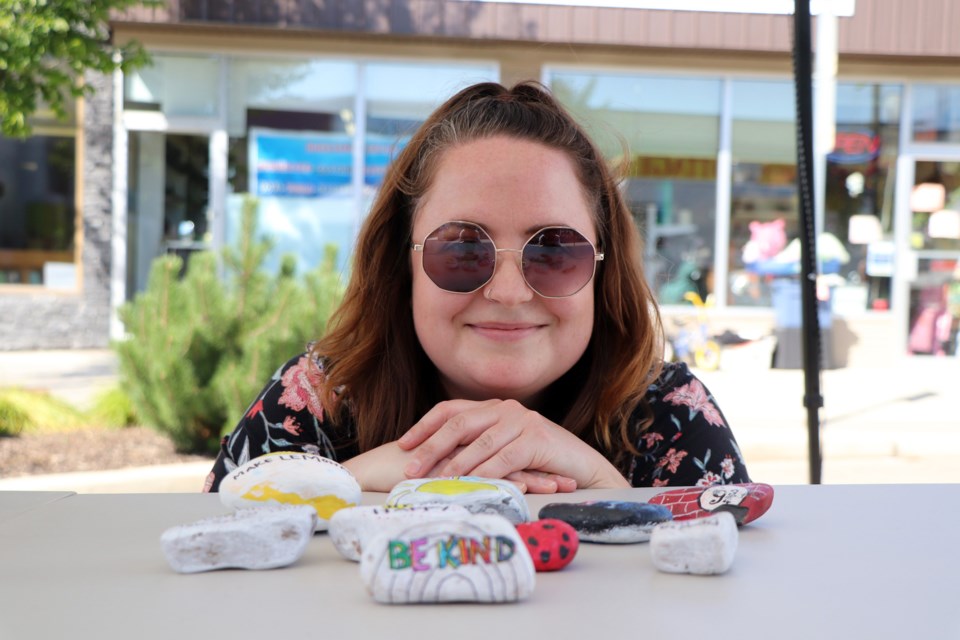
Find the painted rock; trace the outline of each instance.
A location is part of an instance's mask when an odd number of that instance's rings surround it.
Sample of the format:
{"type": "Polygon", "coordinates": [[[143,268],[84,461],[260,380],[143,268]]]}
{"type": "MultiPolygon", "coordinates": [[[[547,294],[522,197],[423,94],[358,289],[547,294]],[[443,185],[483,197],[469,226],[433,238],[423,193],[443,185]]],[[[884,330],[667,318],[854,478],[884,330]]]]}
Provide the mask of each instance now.
{"type": "Polygon", "coordinates": [[[715,485],[705,488],[688,488],[671,490],[656,495],[649,500],[650,503],[663,505],[670,509],[675,520],[683,520],[702,517],[721,511],[731,512],[738,525],[749,523],[763,515],[771,506],[774,494],[773,486],[761,483],[742,483],[729,485],[715,485]]]}
{"type": "Polygon", "coordinates": [[[639,502],[621,501],[589,501],[578,503],[554,503],[544,506],[538,514],[541,519],[555,518],[569,524],[577,531],[580,541],[610,543],[634,543],[647,541],[654,526],[662,522],[671,520],[671,513],[666,507],[639,502]]]}
{"type": "Polygon", "coordinates": [[[393,521],[402,521],[412,524],[434,520],[466,518],[470,513],[464,506],[449,504],[451,505],[427,505],[402,509],[389,509],[385,507],[364,505],[342,509],[333,514],[329,522],[328,534],[335,547],[344,558],[354,561],[360,560],[365,540],[379,532],[385,523],[393,521]]]}
{"type": "Polygon", "coordinates": [[[161,548],[170,566],[180,573],[192,573],[226,568],[267,569],[286,566],[295,562],[301,557],[314,532],[316,511],[307,505],[242,509],[225,516],[206,519],[168,529],[161,535],[161,548]]]}
{"type": "Polygon", "coordinates": [[[654,565],[660,571],[672,573],[685,573],[702,575],[719,574],[728,570],[732,564],[738,544],[738,532],[735,517],[729,512],[719,512],[715,514],[699,518],[663,523],[654,528],[650,542],[651,557],[654,565]]]}
{"type": "Polygon", "coordinates": [[[432,504],[457,504],[463,506],[472,513],[495,513],[501,515],[514,524],[530,521],[529,507],[521,491],[513,484],[505,480],[491,479],[469,476],[458,477],[414,479],[402,481],[393,488],[386,501],[387,508],[402,508],[432,504]]]}
{"type": "Polygon", "coordinates": [[[516,526],[518,532],[529,552],[537,571],[554,571],[566,567],[574,558],[579,547],[579,538],[575,529],[570,525],[560,520],[552,519],[547,519],[528,523],[523,523],[516,526]]]}
{"type": "Polygon", "coordinates": [[[431,521],[414,524],[397,521],[385,525],[382,531],[365,542],[360,564],[361,577],[368,591],[376,601],[384,603],[430,603],[463,602],[501,603],[522,600],[531,594],[535,585],[535,568],[527,550],[512,523],[502,516],[491,514],[471,515],[464,518],[431,521]]]}
{"type": "Polygon", "coordinates": [[[362,494],[360,485],[351,473],[342,465],[321,456],[306,453],[274,452],[251,460],[233,471],[222,480],[219,491],[222,504],[233,509],[254,508],[266,505],[308,505],[313,507],[317,514],[316,531],[326,530],[330,518],[337,510],[359,504],[362,494]]]}

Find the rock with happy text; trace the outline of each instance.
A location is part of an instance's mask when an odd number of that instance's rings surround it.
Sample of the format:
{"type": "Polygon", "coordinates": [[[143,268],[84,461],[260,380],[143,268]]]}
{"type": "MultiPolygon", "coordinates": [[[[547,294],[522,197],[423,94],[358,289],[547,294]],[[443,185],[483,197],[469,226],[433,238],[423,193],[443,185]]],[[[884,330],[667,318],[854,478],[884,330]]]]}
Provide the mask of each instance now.
{"type": "Polygon", "coordinates": [[[537,571],[544,572],[560,570],[570,564],[579,549],[579,538],[575,529],[570,525],[560,520],[552,519],[547,519],[516,525],[517,530],[521,538],[527,547],[537,571]]]}
{"type": "Polygon", "coordinates": [[[317,516],[316,531],[326,530],[329,520],[336,511],[359,504],[362,493],[359,483],[347,469],[338,463],[314,454],[287,452],[274,452],[251,460],[228,474],[220,484],[219,493],[221,501],[227,507],[235,509],[277,505],[309,505],[315,509],[317,516]]]}
{"type": "Polygon", "coordinates": [[[671,573],[684,573],[700,575],[720,574],[726,572],[732,565],[738,544],[738,531],[735,518],[730,512],[720,512],[699,518],[663,523],[654,528],[650,541],[651,558],[654,565],[660,571],[671,573]]]}
{"type": "Polygon", "coordinates": [[[336,549],[344,558],[354,561],[360,561],[365,541],[380,531],[385,524],[402,521],[411,524],[444,519],[448,520],[467,517],[471,514],[464,506],[450,504],[448,505],[426,505],[401,509],[392,509],[381,506],[362,505],[338,510],[329,521],[328,534],[336,549]]]}
{"type": "Polygon", "coordinates": [[[641,502],[621,501],[588,501],[577,503],[554,503],[544,506],[538,514],[541,519],[554,518],[570,524],[577,532],[581,541],[619,544],[644,542],[649,540],[651,531],[658,524],[672,519],[670,511],[666,507],[641,502]]]}
{"type": "Polygon", "coordinates": [[[773,500],[774,490],[771,485],[760,483],[742,483],[727,485],[715,485],[704,488],[687,488],[671,490],[658,494],[649,500],[650,503],[663,505],[670,509],[675,520],[683,520],[707,516],[722,511],[727,511],[733,515],[738,525],[746,524],[759,518],[769,509],[773,500]]]}
{"type": "Polygon", "coordinates": [[[462,602],[505,603],[526,599],[535,587],[535,568],[528,552],[513,524],[503,517],[495,514],[471,515],[464,518],[431,521],[412,524],[397,521],[385,526],[382,531],[365,542],[360,564],[361,577],[368,591],[377,602],[397,604],[462,602]]]}
{"type": "Polygon", "coordinates": [[[290,565],[301,557],[314,532],[316,513],[314,509],[304,505],[237,510],[229,515],[205,519],[192,523],[168,528],[161,536],[161,548],[166,559],[173,569],[182,573],[192,573],[229,568],[252,569],[270,569],[290,565]]]}
{"type": "Polygon", "coordinates": [[[467,476],[458,477],[414,479],[402,481],[395,486],[388,496],[386,503],[387,508],[402,508],[432,504],[457,504],[463,506],[472,513],[495,513],[503,516],[514,524],[530,521],[529,507],[521,491],[510,481],[467,476]]]}

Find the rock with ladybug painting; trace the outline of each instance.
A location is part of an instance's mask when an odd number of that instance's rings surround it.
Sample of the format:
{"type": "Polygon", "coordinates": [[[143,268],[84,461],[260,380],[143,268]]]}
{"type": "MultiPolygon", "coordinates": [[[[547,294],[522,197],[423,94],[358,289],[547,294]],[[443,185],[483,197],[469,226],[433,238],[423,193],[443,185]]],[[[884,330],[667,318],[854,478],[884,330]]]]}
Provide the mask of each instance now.
{"type": "Polygon", "coordinates": [[[579,538],[575,529],[565,522],[554,519],[546,519],[517,525],[517,530],[528,550],[535,566],[536,570],[541,572],[554,571],[564,568],[573,560],[579,547],[579,538]]]}

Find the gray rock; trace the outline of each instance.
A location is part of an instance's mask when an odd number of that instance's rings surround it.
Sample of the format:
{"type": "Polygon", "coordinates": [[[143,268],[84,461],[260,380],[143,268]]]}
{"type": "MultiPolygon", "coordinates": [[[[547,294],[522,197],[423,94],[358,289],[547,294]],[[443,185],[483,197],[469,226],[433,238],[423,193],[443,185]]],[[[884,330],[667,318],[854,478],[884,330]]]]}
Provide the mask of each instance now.
{"type": "Polygon", "coordinates": [[[391,522],[400,521],[413,524],[435,520],[463,519],[471,514],[464,506],[449,504],[451,505],[427,505],[397,509],[393,509],[381,506],[364,505],[342,509],[333,514],[329,522],[328,534],[335,547],[344,558],[354,561],[360,560],[365,540],[381,531],[384,525],[391,522]]]}
{"type": "Polygon", "coordinates": [[[168,529],[161,535],[161,547],[165,557],[172,568],[180,573],[192,573],[226,568],[267,569],[286,566],[295,562],[301,557],[314,532],[316,513],[310,506],[281,506],[239,510],[229,515],[206,519],[168,529]]]}

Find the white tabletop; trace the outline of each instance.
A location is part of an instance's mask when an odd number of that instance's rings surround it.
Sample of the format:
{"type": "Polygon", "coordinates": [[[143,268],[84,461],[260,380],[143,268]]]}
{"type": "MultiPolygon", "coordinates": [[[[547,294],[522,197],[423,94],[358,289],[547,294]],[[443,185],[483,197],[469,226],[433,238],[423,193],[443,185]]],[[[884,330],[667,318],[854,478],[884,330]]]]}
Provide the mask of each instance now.
{"type": "Polygon", "coordinates": [[[0,495],[0,522],[11,519],[27,511],[76,494],[74,492],[66,491],[2,491],[0,495]]]}
{"type": "MultiPolygon", "coordinates": [[[[358,565],[341,559],[324,533],[314,537],[304,557],[292,567],[268,571],[221,571],[184,576],[171,571],[160,552],[159,537],[165,528],[225,512],[214,494],[79,495],[47,503],[0,523],[0,639],[52,638],[226,639],[232,636],[261,639],[426,638],[488,639],[539,638],[718,638],[734,640],[757,638],[893,638],[960,639],[958,604],[960,485],[778,486],[772,508],[763,518],[741,529],[738,554],[729,573],[710,577],[662,574],[651,566],[648,545],[583,545],[572,565],[558,573],[538,574],[534,595],[524,602],[506,605],[379,605],[370,598],[360,581],[358,565]]],[[[646,499],[658,491],[642,489],[529,497],[534,513],[546,502],[594,499],[646,499]]],[[[382,503],[383,494],[367,494],[365,503],[382,503]]]]}

